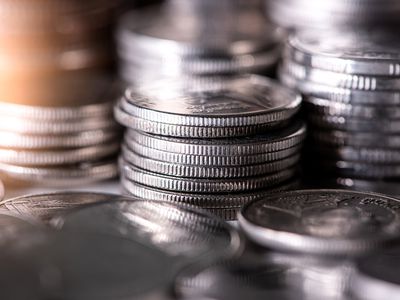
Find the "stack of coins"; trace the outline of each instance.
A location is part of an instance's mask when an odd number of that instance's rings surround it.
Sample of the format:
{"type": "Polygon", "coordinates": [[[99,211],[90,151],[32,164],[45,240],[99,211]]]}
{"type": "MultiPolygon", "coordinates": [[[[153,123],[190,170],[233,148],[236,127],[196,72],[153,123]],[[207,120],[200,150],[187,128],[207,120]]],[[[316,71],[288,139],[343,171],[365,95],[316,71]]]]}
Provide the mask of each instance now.
{"type": "Polygon", "coordinates": [[[91,89],[92,95],[90,95],[88,90],[80,95],[86,94],[87,98],[70,99],[61,106],[35,106],[0,102],[0,114],[3,121],[0,125],[0,171],[6,179],[10,179],[46,185],[52,185],[88,182],[113,177],[117,174],[115,158],[119,148],[119,140],[118,126],[112,118],[112,108],[113,102],[109,91],[110,87],[108,79],[98,80],[80,81],[73,85],[77,88],[91,89]]]}
{"type": "Polygon", "coordinates": [[[118,150],[118,128],[112,118],[112,103],[114,99],[110,92],[114,80],[110,74],[114,58],[113,53],[111,29],[115,5],[102,0],[78,1],[63,0],[57,1],[41,0],[32,2],[23,0],[16,4],[11,1],[2,1],[0,9],[3,25],[0,31],[0,117],[2,121],[0,127],[0,173],[13,179],[44,184],[80,182],[107,178],[116,176],[116,167],[108,158],[115,157],[118,150]]]}
{"type": "Polygon", "coordinates": [[[275,27],[267,23],[260,7],[262,1],[250,1],[245,5],[240,1],[176,1],[172,0],[164,6],[138,12],[129,12],[120,20],[117,35],[118,52],[120,64],[120,76],[128,83],[142,84],[164,78],[181,78],[215,75],[224,75],[250,73],[259,73],[268,74],[273,73],[280,56],[283,33],[275,27]]]}
{"type": "Polygon", "coordinates": [[[398,106],[400,102],[400,58],[398,50],[398,38],[386,32],[376,31],[344,34],[338,35],[334,34],[303,32],[291,37],[287,43],[284,62],[280,71],[280,78],[287,85],[302,92],[305,96],[305,103],[310,130],[310,139],[307,150],[309,161],[305,163],[306,169],[319,178],[326,177],[326,182],[361,189],[396,194],[400,194],[396,183],[400,175],[400,132],[399,127],[400,111],[398,106]]]}
{"type": "Polygon", "coordinates": [[[350,0],[344,1],[328,0],[324,1],[314,0],[267,0],[267,13],[273,22],[281,26],[291,28],[329,28],[341,26],[362,26],[379,25],[390,26],[399,23],[398,16],[400,12],[400,4],[395,0],[350,0]]]}
{"type": "Polygon", "coordinates": [[[120,163],[122,185],[130,193],[140,198],[171,201],[197,205],[210,210],[226,219],[235,219],[237,211],[244,203],[273,191],[291,188],[297,185],[296,174],[302,142],[305,135],[305,126],[301,123],[293,120],[301,102],[301,96],[266,78],[255,75],[234,77],[219,88],[197,91],[182,90],[180,95],[165,93],[161,90],[151,96],[128,89],[115,108],[115,116],[119,122],[129,128],[126,133],[120,163]]]}

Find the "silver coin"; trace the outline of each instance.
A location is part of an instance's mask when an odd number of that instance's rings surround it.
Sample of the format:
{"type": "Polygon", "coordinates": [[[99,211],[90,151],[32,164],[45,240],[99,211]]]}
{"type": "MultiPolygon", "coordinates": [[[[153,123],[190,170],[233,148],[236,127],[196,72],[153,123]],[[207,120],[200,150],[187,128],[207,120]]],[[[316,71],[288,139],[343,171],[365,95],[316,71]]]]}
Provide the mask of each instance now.
{"type": "Polygon", "coordinates": [[[150,76],[153,72],[154,76],[159,76],[164,74],[167,78],[171,71],[170,65],[174,62],[174,67],[173,71],[175,75],[183,75],[187,74],[200,76],[209,75],[216,75],[256,73],[264,72],[273,68],[277,65],[282,50],[279,46],[266,51],[240,55],[229,58],[210,58],[194,59],[172,58],[168,53],[164,56],[153,58],[146,58],[138,53],[133,57],[131,53],[123,49],[118,49],[120,63],[124,69],[123,73],[129,73],[134,74],[143,71],[147,71],[150,76]],[[165,63],[168,59],[170,63],[165,63]]]}
{"type": "Polygon", "coordinates": [[[37,135],[23,134],[4,131],[0,131],[0,147],[3,148],[26,149],[33,150],[53,149],[80,148],[93,146],[111,141],[119,137],[118,127],[113,130],[101,130],[83,131],[75,134],[53,135],[37,135]]]}
{"type": "MultiPolygon", "coordinates": [[[[322,168],[329,171],[333,171],[345,177],[368,178],[384,179],[387,178],[396,178],[400,176],[400,165],[395,163],[389,164],[374,164],[367,162],[348,161],[342,160],[337,160],[325,158],[324,160],[319,161],[318,167],[322,168]]],[[[316,154],[313,154],[315,159],[316,154]]]]}
{"type": "Polygon", "coordinates": [[[117,155],[120,148],[119,141],[111,141],[109,143],[89,147],[65,150],[43,151],[20,150],[6,149],[0,149],[0,162],[20,166],[55,166],[68,165],[85,162],[90,162],[114,155],[117,155]]]}
{"type": "Polygon", "coordinates": [[[375,179],[371,180],[355,178],[338,177],[334,178],[324,178],[321,183],[330,188],[338,188],[369,192],[380,193],[384,194],[398,197],[400,194],[400,190],[399,185],[396,179],[392,180],[379,180],[375,179]]]}
{"type": "Polygon", "coordinates": [[[274,152],[249,155],[215,156],[195,155],[175,153],[156,149],[144,146],[130,139],[127,133],[124,143],[130,150],[142,156],[146,156],[156,160],[170,163],[190,165],[215,166],[238,166],[258,164],[280,160],[296,154],[300,153],[301,149],[301,145],[297,145],[290,148],[274,152]]]}
{"type": "Polygon", "coordinates": [[[106,118],[88,118],[82,119],[73,123],[69,121],[57,122],[41,122],[23,119],[2,115],[2,121],[0,124],[0,130],[5,131],[17,133],[36,134],[63,134],[76,133],[85,131],[116,128],[116,124],[112,117],[110,116],[106,118]]]}
{"type": "Polygon", "coordinates": [[[237,255],[242,250],[241,237],[235,229],[223,221],[199,210],[188,207],[182,207],[172,203],[157,201],[148,201],[131,198],[123,201],[106,202],[80,209],[60,218],[59,225],[64,230],[70,231],[99,233],[122,237],[129,240],[138,241],[147,244],[167,253],[175,266],[181,266],[186,263],[201,260],[214,260],[237,255]]]}
{"type": "Polygon", "coordinates": [[[331,1],[322,3],[317,1],[275,1],[268,1],[267,12],[274,23],[287,28],[310,29],[327,29],[332,30],[333,27],[346,29],[352,26],[386,26],[397,24],[396,14],[399,9],[397,3],[391,0],[385,1],[385,5],[377,1],[357,1],[337,2],[331,1]]]}
{"type": "Polygon", "coordinates": [[[275,123],[269,123],[252,126],[240,127],[209,127],[189,126],[173,125],[140,119],[130,114],[122,109],[118,103],[114,110],[115,119],[121,124],[132,129],[162,136],[167,136],[187,138],[222,138],[254,135],[267,130],[275,129],[285,124],[279,122],[275,123]]]}
{"type": "MultiPolygon", "coordinates": [[[[329,147],[329,145],[317,144],[312,148],[318,148],[310,151],[322,157],[328,157],[332,159],[364,163],[373,164],[400,164],[400,154],[398,150],[390,150],[378,148],[357,148],[349,146],[329,147]]],[[[381,146],[377,143],[376,141],[376,146],[381,146]]]]}
{"type": "Polygon", "coordinates": [[[167,174],[170,176],[189,178],[237,178],[258,176],[282,171],[286,169],[294,167],[298,163],[300,158],[299,154],[279,160],[271,162],[266,162],[261,164],[244,166],[204,166],[192,164],[190,165],[176,164],[152,159],[152,158],[141,156],[131,151],[126,147],[122,147],[122,156],[126,163],[148,171],[160,174],[167,174]]]}
{"type": "Polygon", "coordinates": [[[398,252],[399,250],[397,246],[389,249],[384,249],[362,259],[357,263],[357,270],[351,281],[351,294],[358,299],[368,300],[372,299],[377,300],[381,300],[391,298],[396,299],[400,294],[400,283],[398,277],[396,276],[399,264],[399,256],[398,252]]]}
{"type": "Polygon", "coordinates": [[[347,89],[367,91],[398,91],[400,88],[400,79],[396,77],[387,77],[364,75],[359,75],[347,74],[306,67],[293,62],[286,61],[282,66],[282,72],[288,74],[298,80],[304,80],[323,85],[347,89]]]}
{"type": "Polygon", "coordinates": [[[47,222],[56,217],[69,212],[75,209],[92,204],[101,202],[123,200],[127,198],[109,194],[78,192],[57,192],[57,193],[30,195],[5,200],[0,203],[0,209],[3,209],[12,213],[26,218],[27,217],[35,220],[47,222]]]}
{"type": "Polygon", "coordinates": [[[309,109],[316,113],[337,116],[341,116],[358,118],[363,119],[377,119],[381,118],[390,119],[400,119],[400,110],[395,106],[384,106],[386,107],[378,106],[356,105],[352,105],[334,102],[334,101],[323,99],[318,98],[308,97],[305,102],[309,109]]]}
{"type": "MultiPolygon", "coordinates": [[[[146,11],[128,13],[120,19],[117,34],[117,39],[120,47],[126,47],[127,49],[138,48],[150,55],[162,55],[166,52],[160,49],[167,49],[168,53],[175,56],[224,55],[238,55],[251,53],[278,43],[282,38],[282,33],[273,26],[267,23],[261,14],[245,14],[245,10],[241,10],[235,19],[236,23],[228,24],[232,26],[218,27],[218,30],[199,32],[199,28],[194,18],[184,18],[186,22],[186,26],[182,27],[176,19],[176,9],[172,15],[164,10],[151,9],[146,11]]],[[[225,10],[221,10],[217,13],[221,13],[225,10]]],[[[134,54],[135,51],[128,51],[134,54]]]]}
{"type": "Polygon", "coordinates": [[[121,179],[121,183],[124,188],[129,194],[142,199],[155,200],[159,200],[178,203],[184,205],[184,204],[197,206],[202,208],[211,209],[228,209],[241,207],[252,200],[261,198],[270,193],[278,192],[288,190],[292,190],[299,186],[299,181],[296,177],[280,184],[263,190],[255,191],[248,193],[214,194],[200,194],[192,193],[172,192],[142,185],[123,177],[121,179]]]}
{"type": "Polygon", "coordinates": [[[227,179],[218,179],[180,178],[149,172],[135,167],[126,163],[122,160],[120,160],[120,171],[123,176],[132,181],[148,186],[164,190],[185,192],[194,193],[225,193],[241,191],[248,191],[267,188],[279,184],[288,180],[294,176],[297,171],[294,169],[288,169],[275,173],[256,177],[227,179]]]}
{"type": "Polygon", "coordinates": [[[49,107],[15,104],[7,102],[0,102],[0,114],[12,117],[42,121],[53,121],[70,120],[94,117],[98,117],[109,116],[112,111],[113,102],[112,99],[108,101],[104,100],[98,103],[89,104],[87,105],[81,104],[74,107],[49,107]]]}
{"type": "Polygon", "coordinates": [[[202,139],[165,137],[132,130],[128,130],[126,136],[125,140],[131,140],[136,142],[141,145],[151,148],[167,152],[182,154],[210,156],[210,157],[219,156],[258,155],[258,154],[275,152],[284,150],[301,145],[305,137],[306,131],[306,127],[304,123],[296,122],[289,126],[276,131],[272,131],[267,134],[260,134],[253,137],[221,139],[202,139]]]}
{"type": "Polygon", "coordinates": [[[394,149],[400,148],[400,136],[396,135],[383,135],[376,133],[349,132],[336,130],[322,130],[315,128],[310,131],[310,135],[315,142],[320,143],[318,142],[335,146],[341,146],[360,147],[373,148],[378,147],[383,150],[394,151],[394,149]],[[379,145],[377,145],[377,141],[379,141],[379,145]]]}
{"type": "Polygon", "coordinates": [[[336,255],[355,255],[364,254],[394,240],[399,236],[400,224],[397,218],[400,212],[398,206],[400,200],[377,194],[337,190],[303,190],[276,194],[250,203],[244,207],[239,216],[239,224],[249,238],[264,246],[282,250],[297,251],[317,254],[336,255]]]}
{"type": "Polygon", "coordinates": [[[84,163],[70,166],[46,168],[28,167],[18,166],[2,163],[0,163],[0,174],[8,181],[13,182],[17,181],[26,183],[39,184],[42,186],[63,186],[80,185],[87,183],[109,179],[116,177],[118,173],[118,168],[115,161],[100,161],[102,162],[90,163],[84,163]]]}
{"type": "Polygon", "coordinates": [[[378,91],[370,92],[372,91],[355,90],[335,87],[327,85],[311,82],[304,80],[299,80],[288,74],[284,70],[280,70],[279,75],[280,80],[287,86],[300,91],[307,95],[319,98],[332,100],[337,102],[360,105],[366,104],[369,105],[398,105],[400,102],[400,93],[396,91],[378,91]]]}
{"type": "Polygon", "coordinates": [[[298,111],[301,101],[301,97],[276,83],[260,76],[245,76],[240,80],[234,80],[231,85],[220,91],[208,91],[192,93],[171,99],[165,96],[154,97],[147,97],[128,89],[120,103],[124,110],[138,118],[150,121],[175,125],[203,127],[224,127],[266,125],[264,124],[286,121],[298,111]]]}
{"type": "Polygon", "coordinates": [[[341,116],[330,116],[322,115],[322,116],[310,114],[307,117],[311,123],[317,127],[328,129],[345,131],[349,132],[366,133],[371,133],[375,134],[379,133],[390,134],[398,134],[400,131],[400,121],[396,120],[376,119],[373,120],[348,118],[341,116]]]}
{"type": "Polygon", "coordinates": [[[291,36],[288,41],[286,54],[287,58],[308,67],[342,73],[358,75],[389,76],[400,76],[400,57],[397,50],[396,39],[389,34],[378,30],[372,31],[355,34],[351,32],[339,35],[335,33],[322,34],[308,31],[291,36]]]}

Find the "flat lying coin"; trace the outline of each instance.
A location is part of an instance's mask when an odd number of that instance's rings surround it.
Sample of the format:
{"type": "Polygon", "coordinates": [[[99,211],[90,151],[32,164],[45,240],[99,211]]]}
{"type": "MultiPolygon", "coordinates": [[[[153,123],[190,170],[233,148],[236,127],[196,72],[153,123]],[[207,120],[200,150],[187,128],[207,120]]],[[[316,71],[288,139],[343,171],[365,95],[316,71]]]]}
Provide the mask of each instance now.
{"type": "Polygon", "coordinates": [[[57,222],[63,231],[102,233],[131,240],[139,241],[157,248],[178,260],[170,259],[179,265],[188,259],[193,262],[199,259],[211,260],[220,259],[226,256],[235,256],[241,248],[241,240],[237,231],[221,220],[194,208],[177,206],[177,204],[159,201],[153,201],[139,200],[135,198],[128,198],[123,201],[106,202],[86,207],[58,218],[57,222]]]}
{"type": "Polygon", "coordinates": [[[400,234],[400,224],[399,220],[400,210],[400,200],[377,194],[336,190],[306,190],[274,194],[266,198],[253,201],[244,207],[239,216],[239,224],[249,238],[261,245],[282,250],[331,255],[354,255],[363,254],[398,238],[400,234]]]}
{"type": "Polygon", "coordinates": [[[57,216],[67,213],[74,209],[94,203],[121,200],[127,199],[125,197],[109,194],[78,192],[59,192],[56,193],[32,195],[9,199],[0,202],[0,209],[4,209],[16,215],[19,215],[40,221],[46,222],[57,216]]]}

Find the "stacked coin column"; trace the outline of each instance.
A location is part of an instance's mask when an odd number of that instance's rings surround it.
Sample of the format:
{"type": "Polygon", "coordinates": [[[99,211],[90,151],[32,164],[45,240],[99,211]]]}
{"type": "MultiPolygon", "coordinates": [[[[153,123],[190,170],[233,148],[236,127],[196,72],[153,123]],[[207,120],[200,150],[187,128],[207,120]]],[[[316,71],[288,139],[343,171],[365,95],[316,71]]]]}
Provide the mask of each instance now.
{"type": "Polygon", "coordinates": [[[65,185],[114,177],[117,171],[115,158],[118,152],[118,127],[112,116],[112,104],[114,96],[110,91],[114,89],[113,79],[110,73],[114,60],[111,39],[114,5],[101,0],[80,1],[74,0],[64,0],[58,1],[40,0],[38,1],[19,1],[17,5],[11,1],[2,1],[0,8],[3,25],[0,31],[0,120],[0,174],[11,182],[37,183],[41,185],[61,184],[65,185]]]}
{"type": "Polygon", "coordinates": [[[231,1],[182,1],[171,0],[165,6],[130,12],[121,18],[117,32],[118,53],[120,65],[119,69],[121,78],[131,84],[144,85],[161,79],[172,78],[182,80],[190,78],[201,78],[218,75],[222,76],[236,74],[252,73],[273,74],[280,56],[281,50],[282,32],[272,25],[267,23],[261,9],[261,0],[245,2],[237,0],[231,1]]]}
{"type": "MultiPolygon", "coordinates": [[[[327,1],[316,5],[308,25],[301,20],[301,15],[286,20],[290,23],[280,23],[298,30],[287,41],[282,65],[279,72],[280,79],[286,85],[303,93],[305,97],[305,109],[309,125],[309,138],[304,165],[304,169],[309,178],[309,186],[342,187],[399,195],[400,191],[397,184],[400,173],[399,121],[400,72],[399,39],[396,33],[392,33],[392,24],[398,21],[399,5],[390,0],[380,1],[359,1],[353,0],[342,3],[335,1],[327,1]],[[326,16],[324,20],[318,18],[326,16]]],[[[296,10],[306,12],[308,6],[315,2],[289,1],[291,5],[285,7],[276,1],[271,1],[271,14],[276,13],[292,14],[296,10]]],[[[279,24],[279,16],[274,19],[279,24]]]]}
{"type": "Polygon", "coordinates": [[[179,95],[169,97],[161,91],[153,96],[147,96],[129,88],[115,107],[115,115],[118,121],[127,127],[120,164],[121,182],[126,191],[140,198],[178,202],[187,205],[195,205],[209,210],[226,219],[234,219],[241,206],[251,200],[275,191],[297,187],[297,166],[305,131],[304,124],[293,120],[301,101],[300,96],[265,78],[254,75],[250,76],[237,77],[226,84],[224,88],[192,92],[185,90],[179,95]]]}

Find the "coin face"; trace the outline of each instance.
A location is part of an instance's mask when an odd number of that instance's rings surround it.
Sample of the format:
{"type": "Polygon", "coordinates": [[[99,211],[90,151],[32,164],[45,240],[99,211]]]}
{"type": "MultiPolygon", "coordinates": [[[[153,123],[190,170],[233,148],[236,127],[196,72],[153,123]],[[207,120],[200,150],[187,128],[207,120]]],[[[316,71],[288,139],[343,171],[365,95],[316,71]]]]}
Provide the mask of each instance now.
{"type": "Polygon", "coordinates": [[[366,251],[399,236],[400,230],[400,223],[398,219],[400,211],[399,200],[375,194],[335,190],[305,190],[278,194],[255,201],[245,206],[239,217],[239,221],[242,228],[250,238],[263,245],[280,249],[329,254],[355,254],[366,251]]]}

